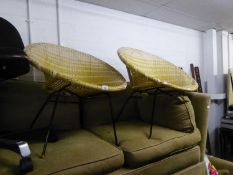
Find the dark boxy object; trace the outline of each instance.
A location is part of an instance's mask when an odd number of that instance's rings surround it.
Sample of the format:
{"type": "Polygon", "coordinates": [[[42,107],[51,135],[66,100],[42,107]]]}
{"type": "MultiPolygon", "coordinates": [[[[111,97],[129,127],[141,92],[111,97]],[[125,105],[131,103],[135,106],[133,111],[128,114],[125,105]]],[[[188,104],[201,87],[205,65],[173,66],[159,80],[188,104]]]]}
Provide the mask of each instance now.
{"type": "MultiPolygon", "coordinates": [[[[26,55],[24,52],[24,45],[21,37],[19,33],[15,27],[10,23],[6,20],[0,17],[0,81],[3,81],[12,78],[14,78],[29,72],[30,68],[29,63],[26,58],[25,59],[26,55]]],[[[20,154],[21,158],[19,165],[21,174],[23,174],[33,170],[33,167],[32,162],[30,156],[30,151],[29,147],[27,143],[22,141],[15,141],[3,138],[1,138],[2,136],[0,138],[0,149],[7,149],[15,152],[19,154],[20,154]]]]}
{"type": "Polygon", "coordinates": [[[16,28],[10,23],[6,20],[0,17],[0,80],[5,80],[19,76],[29,72],[29,65],[28,61],[25,57],[27,56],[24,52],[24,45],[20,35],[16,28]]]}

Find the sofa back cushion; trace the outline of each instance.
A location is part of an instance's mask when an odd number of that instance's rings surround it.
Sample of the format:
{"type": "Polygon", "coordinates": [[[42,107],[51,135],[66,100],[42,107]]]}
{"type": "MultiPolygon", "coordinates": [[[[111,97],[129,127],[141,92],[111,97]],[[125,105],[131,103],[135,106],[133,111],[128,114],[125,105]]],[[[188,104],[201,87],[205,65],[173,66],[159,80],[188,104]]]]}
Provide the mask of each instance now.
{"type": "MultiPolygon", "coordinates": [[[[190,100],[187,96],[178,95],[170,96],[166,94],[158,94],[154,97],[156,98],[155,104],[154,119],[153,123],[172,129],[185,132],[192,132],[196,126],[195,120],[195,116],[192,104],[190,100]]],[[[138,106],[140,114],[141,119],[145,121],[150,122],[151,120],[153,105],[153,101],[154,95],[146,95],[148,96],[144,96],[138,100],[138,106]]]]}
{"type": "MultiPolygon", "coordinates": [[[[83,122],[84,128],[89,128],[101,125],[106,124],[112,123],[111,117],[111,113],[109,105],[109,103],[107,95],[103,95],[101,96],[97,96],[90,99],[88,99],[84,100],[83,105],[83,122]]],[[[125,121],[137,118],[139,118],[139,113],[137,109],[137,99],[136,101],[134,97],[130,99],[125,107],[125,108],[120,116],[119,121],[125,121]]],[[[130,93],[130,89],[128,89],[124,91],[111,94],[111,98],[114,116],[116,120],[117,116],[116,116],[119,112],[130,93]]]]}

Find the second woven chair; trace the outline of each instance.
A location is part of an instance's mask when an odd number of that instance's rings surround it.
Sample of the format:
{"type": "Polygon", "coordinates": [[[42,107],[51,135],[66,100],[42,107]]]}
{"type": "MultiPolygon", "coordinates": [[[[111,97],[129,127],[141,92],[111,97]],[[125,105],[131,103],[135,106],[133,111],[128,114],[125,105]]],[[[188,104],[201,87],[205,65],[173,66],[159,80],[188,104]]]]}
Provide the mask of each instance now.
{"type": "Polygon", "coordinates": [[[120,58],[125,64],[127,68],[131,82],[133,88],[140,90],[152,88],[167,88],[171,90],[188,91],[195,91],[198,87],[198,85],[194,79],[193,79],[182,70],[173,64],[158,56],[150,54],[140,50],[131,48],[121,48],[117,51],[120,58]]]}
{"type": "MultiPolygon", "coordinates": [[[[118,54],[123,63],[125,64],[127,69],[133,91],[126,101],[125,106],[132,95],[138,92],[145,92],[154,94],[153,102],[153,106],[151,119],[150,124],[149,138],[151,138],[152,132],[152,127],[154,119],[154,114],[156,102],[156,93],[165,93],[171,96],[175,94],[170,92],[172,91],[177,93],[182,93],[186,91],[193,91],[197,90],[198,86],[197,82],[188,75],[182,70],[173,64],[163,59],[158,56],[153,55],[137,49],[123,47],[118,50],[118,54]]],[[[120,112],[118,118],[118,120],[120,116],[120,112]]],[[[121,112],[124,109],[122,108],[121,112]]]]}

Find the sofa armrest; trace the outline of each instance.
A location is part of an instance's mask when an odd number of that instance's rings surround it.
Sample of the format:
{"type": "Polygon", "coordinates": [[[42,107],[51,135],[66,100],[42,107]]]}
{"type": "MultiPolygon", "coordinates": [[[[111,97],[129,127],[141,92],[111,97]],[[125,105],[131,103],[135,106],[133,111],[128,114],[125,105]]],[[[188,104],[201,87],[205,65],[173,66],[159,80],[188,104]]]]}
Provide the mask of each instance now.
{"type": "Polygon", "coordinates": [[[201,93],[193,92],[187,94],[191,101],[194,109],[195,115],[195,119],[197,127],[200,131],[201,135],[201,141],[199,144],[201,151],[201,156],[200,158],[203,162],[206,149],[207,132],[208,128],[208,113],[210,105],[210,98],[207,94],[201,93]]]}
{"type": "MultiPolygon", "coordinates": [[[[212,165],[213,164],[215,167],[219,172],[219,173],[221,172],[230,172],[227,174],[231,175],[233,175],[233,163],[229,161],[225,160],[212,156],[208,156],[209,159],[212,165]]],[[[225,174],[223,173],[221,173],[223,174],[225,174]]],[[[225,173],[226,174],[228,173],[225,173]]]]}

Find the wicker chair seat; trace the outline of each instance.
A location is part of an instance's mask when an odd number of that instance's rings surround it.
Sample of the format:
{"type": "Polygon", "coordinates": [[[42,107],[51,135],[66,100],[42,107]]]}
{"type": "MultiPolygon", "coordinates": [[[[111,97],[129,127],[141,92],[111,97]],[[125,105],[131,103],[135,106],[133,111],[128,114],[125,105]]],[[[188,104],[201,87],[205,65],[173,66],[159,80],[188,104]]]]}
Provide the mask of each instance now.
{"type": "Polygon", "coordinates": [[[198,87],[198,85],[194,79],[193,79],[187,74],[182,70],[173,64],[157,56],[136,49],[123,47],[118,50],[118,54],[120,58],[125,64],[128,70],[129,76],[133,87],[139,90],[144,89],[157,88],[159,87],[167,89],[186,91],[195,91],[198,87]]]}
{"type": "Polygon", "coordinates": [[[69,85],[67,89],[81,96],[85,96],[100,93],[104,91],[119,91],[125,89],[127,85],[125,80],[123,76],[110,65],[88,54],[81,52],[77,51],[73,49],[51,44],[43,43],[30,44],[32,45],[27,46],[25,50],[31,63],[40,70],[44,72],[46,80],[46,88],[51,91],[56,91],[60,89],[65,86],[69,85]]]}

